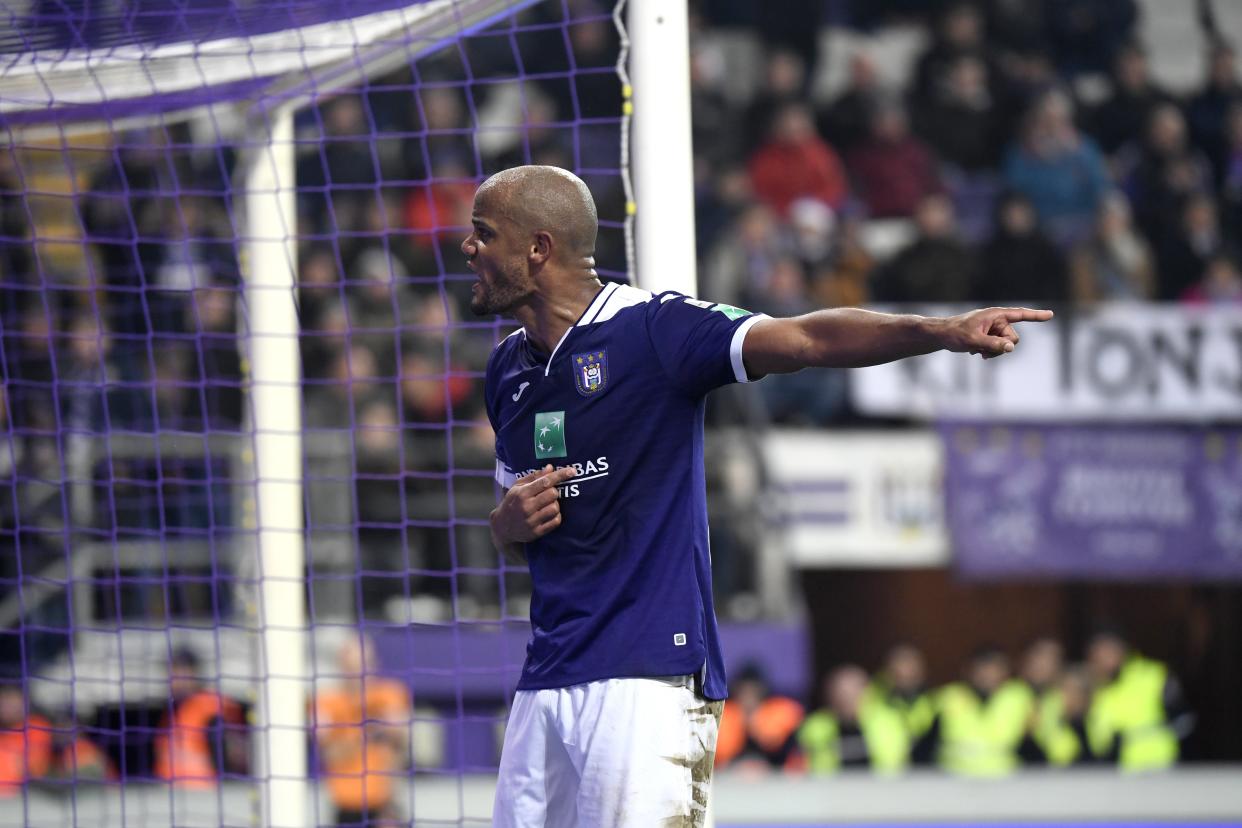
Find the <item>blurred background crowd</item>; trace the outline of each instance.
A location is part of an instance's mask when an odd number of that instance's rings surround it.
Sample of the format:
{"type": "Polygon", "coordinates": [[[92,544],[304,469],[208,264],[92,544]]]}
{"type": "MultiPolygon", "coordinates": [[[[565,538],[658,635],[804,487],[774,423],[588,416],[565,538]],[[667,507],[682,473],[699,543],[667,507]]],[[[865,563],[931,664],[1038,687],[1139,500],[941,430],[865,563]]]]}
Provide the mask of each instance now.
{"type": "Polygon", "coordinates": [[[925,654],[913,643],[893,645],[873,675],[856,664],[839,665],[826,674],[809,704],[772,692],[759,667],[745,668],[733,677],[717,750],[716,765],[758,773],[775,770],[821,774],[852,768],[888,775],[921,766],[935,766],[952,773],[982,777],[1002,776],[1022,767],[1118,766],[1129,771],[1150,771],[1171,767],[1179,758],[1180,744],[1195,724],[1178,680],[1165,665],[1133,651],[1120,630],[1101,627],[1089,637],[1082,663],[1069,663],[1062,642],[1046,636],[1035,640],[1020,655],[1016,670],[1007,651],[989,643],[974,649],[958,680],[938,687],[929,686],[925,654]]]}

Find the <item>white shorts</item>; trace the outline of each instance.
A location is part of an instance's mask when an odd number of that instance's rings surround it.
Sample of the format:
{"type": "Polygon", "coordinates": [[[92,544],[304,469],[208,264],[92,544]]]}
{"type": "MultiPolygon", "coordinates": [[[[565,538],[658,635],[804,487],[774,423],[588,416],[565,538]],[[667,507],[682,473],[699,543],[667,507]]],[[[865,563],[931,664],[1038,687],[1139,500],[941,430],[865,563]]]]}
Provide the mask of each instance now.
{"type": "Polygon", "coordinates": [[[664,679],[642,678],[609,679],[565,688],[516,692],[504,739],[493,813],[494,828],[700,828],[704,823],[722,702],[705,700],[695,694],[689,677],[664,679]]]}

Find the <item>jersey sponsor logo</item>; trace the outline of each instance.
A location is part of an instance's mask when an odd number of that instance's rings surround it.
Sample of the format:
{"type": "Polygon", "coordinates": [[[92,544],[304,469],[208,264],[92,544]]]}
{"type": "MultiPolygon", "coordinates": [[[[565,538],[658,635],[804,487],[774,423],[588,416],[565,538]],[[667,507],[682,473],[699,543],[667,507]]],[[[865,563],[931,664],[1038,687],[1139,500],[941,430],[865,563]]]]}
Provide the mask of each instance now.
{"type": "Polygon", "coordinates": [[[750,311],[731,305],[721,303],[712,307],[712,310],[723,314],[732,321],[744,316],[750,315],[750,311]]]}
{"type": "Polygon", "coordinates": [[[530,384],[530,381],[525,381],[520,384],[518,389],[516,393],[512,394],[511,398],[514,402],[518,402],[525,390],[530,384]]]}
{"type": "MultiPolygon", "coordinates": [[[[684,297],[685,304],[691,305],[706,310],[721,313],[732,321],[744,316],[751,315],[750,311],[732,305],[721,303],[713,303],[708,301],[684,297]]],[[[678,298],[676,295],[670,295],[660,301],[665,301],[678,298]]]]}
{"type": "Polygon", "coordinates": [[[604,390],[608,379],[607,349],[602,349],[597,351],[573,355],[572,360],[577,391],[584,396],[592,396],[604,390]]]}
{"type": "MultiPolygon", "coordinates": [[[[556,464],[557,469],[571,467],[575,469],[576,476],[558,488],[559,495],[564,498],[577,497],[581,493],[580,486],[609,476],[610,464],[606,454],[591,460],[568,463],[556,464]]],[[[539,468],[530,468],[515,476],[519,479],[538,472],[539,468]]]]}
{"type": "Polygon", "coordinates": [[[536,459],[558,458],[567,456],[567,450],[565,436],[565,411],[536,412],[534,424],[534,443],[536,459]]]}

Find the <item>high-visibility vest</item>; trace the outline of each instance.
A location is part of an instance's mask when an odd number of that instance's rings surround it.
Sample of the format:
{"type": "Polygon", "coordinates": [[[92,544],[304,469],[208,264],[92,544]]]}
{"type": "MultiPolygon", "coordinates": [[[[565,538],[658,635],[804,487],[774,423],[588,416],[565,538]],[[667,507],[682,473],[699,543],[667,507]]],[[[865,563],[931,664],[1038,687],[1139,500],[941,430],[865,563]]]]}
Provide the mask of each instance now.
{"type": "Polygon", "coordinates": [[[940,739],[939,762],[944,769],[960,774],[976,776],[999,776],[1010,772],[1018,766],[1018,749],[1024,738],[1034,705],[1033,692],[1023,683],[1011,679],[985,700],[973,689],[962,683],[951,684],[941,690],[937,698],[940,721],[940,739]]]}
{"type": "Polygon", "coordinates": [[[725,766],[738,757],[745,748],[748,738],[765,752],[777,753],[795,733],[803,718],[804,708],[790,698],[775,696],[765,700],[748,718],[736,702],[728,701],[724,706],[718,733],[715,763],[717,767],[725,766]]]}
{"type": "Polygon", "coordinates": [[[864,707],[883,705],[897,714],[901,719],[911,740],[915,741],[929,730],[935,718],[936,712],[932,697],[927,693],[921,693],[910,700],[897,693],[882,681],[876,681],[868,687],[864,700],[864,707]]]}
{"type": "Polygon", "coordinates": [[[28,781],[46,775],[50,767],[53,747],[53,737],[50,723],[41,716],[35,714],[29,716],[20,729],[0,729],[0,798],[20,794],[21,786],[28,781]]]}
{"type": "Polygon", "coordinates": [[[1064,695],[1059,689],[1051,689],[1039,696],[1037,703],[1037,721],[1033,737],[1046,756],[1049,766],[1064,767],[1071,765],[1079,759],[1082,753],[1082,746],[1078,734],[1064,716],[1064,695]]]}
{"type": "Polygon", "coordinates": [[[356,811],[378,811],[389,806],[393,797],[394,782],[408,761],[389,740],[370,737],[367,726],[374,724],[408,723],[410,719],[410,696],[407,686],[396,680],[367,676],[364,693],[346,688],[336,688],[324,691],[316,698],[314,719],[317,739],[323,747],[335,747],[333,760],[321,752],[320,757],[329,794],[337,808],[356,811]]]}
{"type": "MultiPolygon", "coordinates": [[[[905,769],[909,762],[911,743],[904,720],[890,708],[877,703],[860,708],[859,727],[867,747],[871,769],[878,773],[895,773],[905,769]]],[[[840,726],[837,718],[830,710],[822,709],[808,716],[798,732],[798,743],[804,755],[807,769],[813,773],[828,774],[838,770],[842,762],[840,747],[840,726]]]]}
{"type": "Polygon", "coordinates": [[[212,752],[213,722],[220,721],[241,722],[241,708],[237,703],[216,693],[204,690],[191,694],[177,704],[170,719],[166,720],[155,740],[155,773],[158,778],[171,781],[182,787],[210,788],[216,785],[218,774],[212,752]]]}
{"type": "Polygon", "coordinates": [[[1095,692],[1087,717],[1087,730],[1092,750],[1098,754],[1107,753],[1115,738],[1120,737],[1119,766],[1128,772],[1166,768],[1176,763],[1179,752],[1177,736],[1168,725],[1163,695],[1168,676],[1167,667],[1162,663],[1135,655],[1129,658],[1113,681],[1095,692]]]}

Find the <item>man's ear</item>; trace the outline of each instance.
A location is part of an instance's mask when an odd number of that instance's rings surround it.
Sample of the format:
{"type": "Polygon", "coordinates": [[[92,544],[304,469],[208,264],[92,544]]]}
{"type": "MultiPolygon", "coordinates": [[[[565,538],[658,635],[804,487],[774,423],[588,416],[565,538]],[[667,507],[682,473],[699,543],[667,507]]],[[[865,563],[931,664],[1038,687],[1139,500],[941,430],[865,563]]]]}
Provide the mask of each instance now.
{"type": "Polygon", "coordinates": [[[534,233],[528,252],[528,258],[532,265],[541,265],[547,262],[552,255],[553,241],[551,236],[547,231],[539,230],[534,233]]]}

